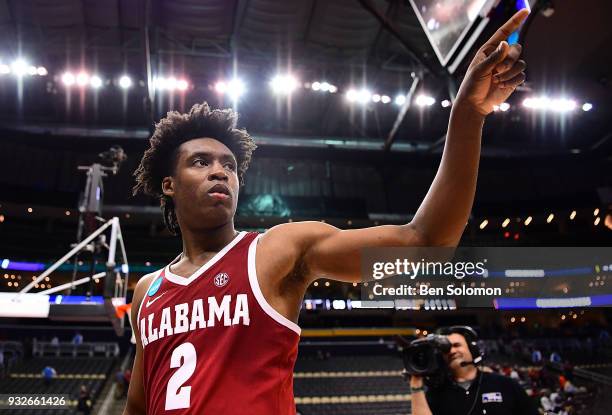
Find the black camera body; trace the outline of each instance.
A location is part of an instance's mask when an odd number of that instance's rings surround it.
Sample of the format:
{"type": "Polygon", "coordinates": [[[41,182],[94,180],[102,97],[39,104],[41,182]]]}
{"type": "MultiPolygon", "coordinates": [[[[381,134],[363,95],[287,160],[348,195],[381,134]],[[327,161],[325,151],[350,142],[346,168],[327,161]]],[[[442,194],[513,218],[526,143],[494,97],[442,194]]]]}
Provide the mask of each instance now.
{"type": "Polygon", "coordinates": [[[451,349],[451,344],[446,335],[431,334],[426,337],[414,340],[407,345],[403,350],[402,356],[405,368],[408,375],[412,375],[426,377],[436,376],[446,370],[447,365],[444,359],[444,355],[449,353],[451,349]]]}

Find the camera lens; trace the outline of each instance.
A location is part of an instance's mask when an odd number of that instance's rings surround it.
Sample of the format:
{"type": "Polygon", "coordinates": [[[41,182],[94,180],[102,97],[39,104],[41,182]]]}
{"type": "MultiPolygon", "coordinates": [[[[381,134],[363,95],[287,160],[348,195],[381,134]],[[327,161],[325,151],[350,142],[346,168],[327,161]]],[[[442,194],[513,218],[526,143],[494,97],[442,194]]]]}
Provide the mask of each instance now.
{"type": "Polygon", "coordinates": [[[416,348],[411,355],[409,364],[415,371],[422,372],[427,370],[431,364],[433,358],[432,354],[434,350],[430,347],[425,346],[416,348]]]}

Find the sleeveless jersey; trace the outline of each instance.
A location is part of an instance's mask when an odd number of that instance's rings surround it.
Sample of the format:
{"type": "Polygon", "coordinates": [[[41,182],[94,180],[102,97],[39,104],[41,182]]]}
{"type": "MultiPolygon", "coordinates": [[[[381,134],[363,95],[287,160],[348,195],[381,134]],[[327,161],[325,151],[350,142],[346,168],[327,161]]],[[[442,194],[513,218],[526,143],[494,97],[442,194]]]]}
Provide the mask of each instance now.
{"type": "Polygon", "coordinates": [[[293,372],[301,328],[275,310],[267,303],[259,287],[255,265],[258,234],[241,232],[234,240],[188,278],[177,276],[169,271],[170,266],[158,271],[142,301],[138,314],[138,327],[143,347],[143,381],[148,415],[165,414],[230,415],[234,414],[271,415],[296,414],[293,393],[293,372]]]}

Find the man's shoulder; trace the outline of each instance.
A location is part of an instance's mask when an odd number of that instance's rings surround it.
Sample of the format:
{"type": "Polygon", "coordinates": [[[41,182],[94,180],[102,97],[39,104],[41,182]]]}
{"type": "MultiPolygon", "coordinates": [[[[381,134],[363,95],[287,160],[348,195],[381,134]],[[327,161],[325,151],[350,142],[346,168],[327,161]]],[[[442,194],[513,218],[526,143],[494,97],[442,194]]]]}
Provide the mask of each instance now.
{"type": "Polygon", "coordinates": [[[517,380],[511,378],[507,376],[501,374],[485,372],[481,372],[482,374],[482,384],[495,387],[501,387],[507,390],[513,390],[518,391],[523,389],[517,380]]]}
{"type": "Polygon", "coordinates": [[[485,382],[495,382],[505,384],[512,384],[517,382],[513,379],[504,375],[498,373],[481,371],[482,381],[485,382]]]}

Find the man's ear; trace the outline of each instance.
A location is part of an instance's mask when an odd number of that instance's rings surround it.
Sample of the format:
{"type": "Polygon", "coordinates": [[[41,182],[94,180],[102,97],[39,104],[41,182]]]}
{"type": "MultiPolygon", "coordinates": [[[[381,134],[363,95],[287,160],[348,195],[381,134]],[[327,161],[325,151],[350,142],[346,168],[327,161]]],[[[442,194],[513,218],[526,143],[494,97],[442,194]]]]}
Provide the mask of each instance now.
{"type": "Polygon", "coordinates": [[[165,196],[173,197],[174,193],[174,184],[173,179],[171,176],[167,176],[162,179],[162,191],[165,196]]]}

